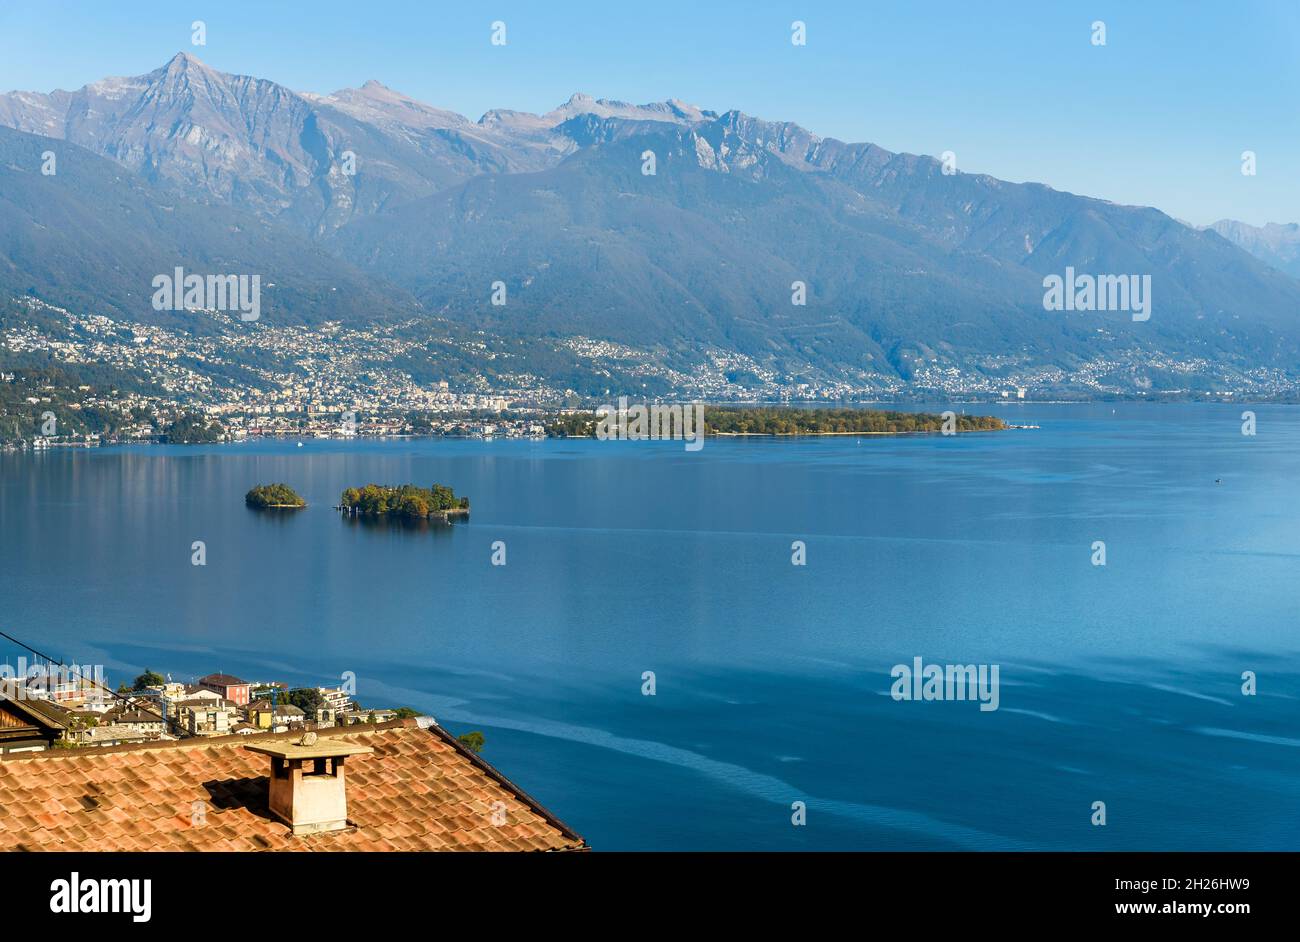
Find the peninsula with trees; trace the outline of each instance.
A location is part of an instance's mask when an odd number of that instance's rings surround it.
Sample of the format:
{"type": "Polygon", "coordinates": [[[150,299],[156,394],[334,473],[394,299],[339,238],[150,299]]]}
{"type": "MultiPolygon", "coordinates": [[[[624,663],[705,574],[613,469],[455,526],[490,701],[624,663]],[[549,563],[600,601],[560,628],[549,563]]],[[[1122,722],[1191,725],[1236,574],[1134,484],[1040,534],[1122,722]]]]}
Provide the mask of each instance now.
{"type": "MultiPolygon", "coordinates": [[[[874,434],[889,435],[943,432],[945,419],[942,413],[845,409],[761,407],[757,408],[720,407],[704,409],[706,435],[765,435],[774,436],[874,434]]],[[[954,432],[996,431],[1006,429],[1006,424],[997,417],[960,414],[954,413],[950,427],[954,432]]]]}
{"type": "MultiPolygon", "coordinates": [[[[703,413],[706,436],[811,436],[834,435],[895,435],[945,432],[945,418],[942,413],[849,409],[770,407],[727,407],[706,406],[703,413]]],[[[547,434],[552,437],[595,437],[597,425],[596,413],[575,412],[562,415],[546,426],[547,434]]],[[[1001,431],[1010,427],[998,417],[954,414],[948,428],[955,432],[1001,431]]]]}

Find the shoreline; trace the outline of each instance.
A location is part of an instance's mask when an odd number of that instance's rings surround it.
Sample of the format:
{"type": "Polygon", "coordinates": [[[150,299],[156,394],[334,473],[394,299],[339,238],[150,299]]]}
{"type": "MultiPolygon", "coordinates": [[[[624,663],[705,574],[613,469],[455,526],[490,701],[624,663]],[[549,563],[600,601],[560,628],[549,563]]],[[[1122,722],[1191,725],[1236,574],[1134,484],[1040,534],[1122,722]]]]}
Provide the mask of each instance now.
{"type": "MultiPolygon", "coordinates": [[[[38,448],[6,446],[0,447],[0,453],[24,454],[45,452],[52,447],[92,450],[104,448],[171,447],[237,446],[259,441],[290,442],[295,440],[295,435],[259,436],[233,440],[206,442],[166,442],[138,441],[60,444],[38,448]]],[[[943,435],[940,430],[900,430],[892,431],[728,432],[706,432],[704,438],[756,437],[769,438],[845,437],[858,436],[896,437],[910,435],[943,435]]],[[[597,440],[595,436],[490,436],[397,434],[389,435],[363,436],[362,441],[390,441],[444,439],[452,441],[512,442],[529,442],[587,440],[597,440]]],[[[1038,425],[1007,424],[1001,429],[956,429],[952,434],[969,434],[1031,429],[1039,429],[1038,425]]],[[[330,442],[357,441],[359,436],[314,436],[309,440],[330,442]]],[[[294,505],[267,505],[264,509],[301,509],[294,505]]],[[[302,444],[307,439],[297,439],[302,444]]]]}

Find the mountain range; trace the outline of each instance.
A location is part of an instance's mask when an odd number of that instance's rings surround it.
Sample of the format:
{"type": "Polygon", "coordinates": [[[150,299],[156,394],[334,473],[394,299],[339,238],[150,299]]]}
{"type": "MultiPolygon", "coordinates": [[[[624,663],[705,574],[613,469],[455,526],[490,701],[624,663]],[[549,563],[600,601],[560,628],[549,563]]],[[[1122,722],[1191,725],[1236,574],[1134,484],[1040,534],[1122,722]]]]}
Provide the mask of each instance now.
{"type": "Polygon", "coordinates": [[[1261,260],[1294,277],[1300,278],[1300,224],[1294,223],[1285,224],[1271,223],[1259,227],[1232,220],[1221,220],[1208,227],[1261,260]]]}
{"type": "Polygon", "coordinates": [[[138,320],[185,322],[192,312],[156,312],[149,304],[151,278],[181,265],[198,272],[262,273],[264,316],[283,324],[426,318],[430,333],[449,323],[502,336],[590,339],[634,346],[682,369],[734,355],[789,384],[835,381],[863,388],[924,387],[947,375],[1084,387],[1104,371],[1132,389],[1212,389],[1259,370],[1300,377],[1300,236],[1295,225],[1254,228],[1228,220],[1199,230],[1152,208],[1126,206],[981,174],[949,173],[939,160],[819,137],[796,124],[698,108],[677,100],[638,106],[579,94],[546,115],[491,110],[476,121],[410,98],[373,81],[326,95],[294,92],[270,80],[222,73],[183,53],[148,75],[107,79],[70,92],[0,94],[0,291],[138,320]],[[1043,277],[1068,269],[1096,275],[1151,275],[1152,317],[1135,322],[1127,311],[1045,311],[1043,277]],[[44,155],[53,153],[58,169],[42,174],[44,155]],[[797,282],[806,286],[806,304],[793,303],[797,282]]]}

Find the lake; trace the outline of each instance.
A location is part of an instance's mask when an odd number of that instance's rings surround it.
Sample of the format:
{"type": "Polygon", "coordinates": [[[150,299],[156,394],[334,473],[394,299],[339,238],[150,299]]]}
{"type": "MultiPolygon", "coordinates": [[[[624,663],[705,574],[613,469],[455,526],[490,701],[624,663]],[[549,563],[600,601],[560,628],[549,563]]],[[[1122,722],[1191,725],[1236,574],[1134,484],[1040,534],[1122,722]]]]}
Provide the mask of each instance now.
{"type": "Polygon", "coordinates": [[[484,731],[485,757],[599,849],[1294,849],[1300,842],[1300,675],[1296,660],[1300,542],[1300,407],[1256,406],[1258,434],[1242,435],[1241,406],[1196,404],[967,405],[1037,429],[957,436],[709,440],[699,453],[672,442],[406,440],[266,442],[219,446],[139,446],[0,455],[0,627],[40,649],[83,663],[103,663],[113,686],[148,667],[184,680],[219,670],[249,679],[332,685],[352,670],[364,705],[418,707],[455,732],[484,731]],[[344,487],[368,483],[446,483],[473,501],[470,522],[432,528],[358,524],[332,511],[344,487]],[[999,665],[998,709],[967,701],[900,701],[890,697],[892,666],[925,663],[999,665]],[[283,480],[311,504],[291,513],[254,513],[242,504],[251,485],[283,480]],[[193,541],[206,544],[206,566],[191,565],[193,541]],[[1244,671],[1255,672],[1258,694],[1242,695],[1244,671]],[[1093,802],[1105,802],[1106,826],[1092,825],[1093,802]],[[804,802],[806,825],[792,826],[792,803],[804,802]],[[806,565],[791,564],[795,540],[806,546],[806,565]],[[491,564],[495,542],[505,543],[505,566],[491,564]]]}

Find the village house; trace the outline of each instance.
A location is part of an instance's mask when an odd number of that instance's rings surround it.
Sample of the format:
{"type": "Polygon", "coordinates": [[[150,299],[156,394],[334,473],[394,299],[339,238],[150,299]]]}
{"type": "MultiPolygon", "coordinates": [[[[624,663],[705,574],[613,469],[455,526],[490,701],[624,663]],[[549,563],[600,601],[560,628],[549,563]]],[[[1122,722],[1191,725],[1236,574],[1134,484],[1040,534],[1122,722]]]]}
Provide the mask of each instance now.
{"type": "Polygon", "coordinates": [[[216,692],[197,685],[168,685],[162,700],[165,710],[165,715],[169,718],[182,721],[181,712],[181,704],[190,702],[203,701],[210,703],[222,702],[224,698],[216,692]]]}
{"type": "Polygon", "coordinates": [[[232,726],[237,720],[237,709],[232,702],[222,699],[195,698],[177,703],[177,719],[183,729],[191,735],[200,736],[216,736],[228,734],[232,726]]]}
{"type": "Polygon", "coordinates": [[[100,725],[111,725],[123,727],[151,739],[155,739],[166,733],[166,724],[162,716],[146,710],[130,707],[123,707],[107,711],[99,720],[100,725]]]}
{"type": "Polygon", "coordinates": [[[304,711],[295,705],[284,703],[276,703],[273,710],[271,700],[260,700],[248,706],[247,713],[249,722],[258,728],[264,730],[276,727],[287,727],[304,724],[306,720],[304,711]]]}
{"type": "Polygon", "coordinates": [[[351,707],[350,694],[343,688],[331,688],[321,687],[316,689],[334,715],[346,712],[351,707]]]}
{"type": "Polygon", "coordinates": [[[142,742],[159,738],[126,725],[103,724],[68,732],[67,741],[79,747],[96,747],[120,745],[125,743],[142,742]]]}
{"type": "Polygon", "coordinates": [[[61,705],[71,708],[88,704],[102,704],[110,695],[96,683],[89,668],[50,678],[46,685],[50,698],[61,705]]]}
{"type": "Polygon", "coordinates": [[[186,686],[181,683],[168,681],[158,689],[157,700],[161,708],[160,712],[170,718],[174,718],[175,714],[174,703],[187,698],[186,686]]]}
{"type": "Polygon", "coordinates": [[[231,701],[237,706],[245,706],[250,702],[251,684],[231,675],[222,673],[214,673],[199,679],[198,686],[216,693],[223,699],[231,701]]]}

